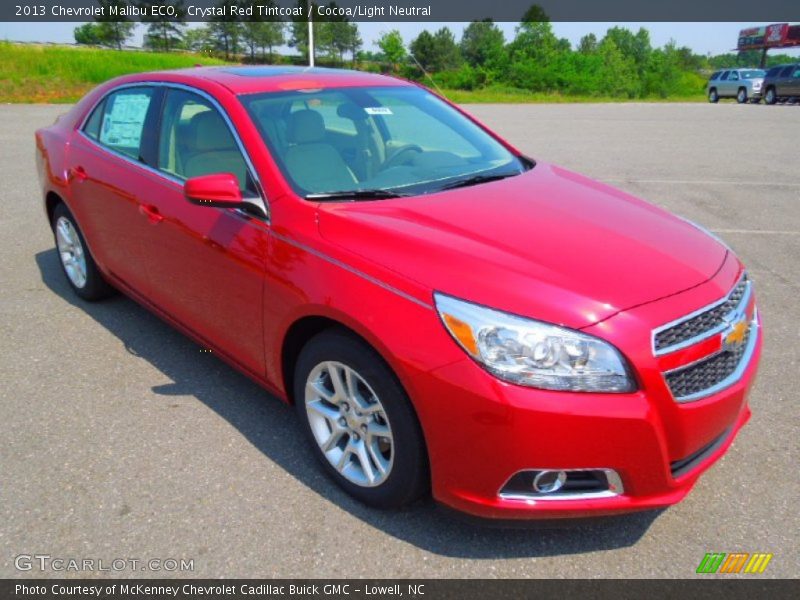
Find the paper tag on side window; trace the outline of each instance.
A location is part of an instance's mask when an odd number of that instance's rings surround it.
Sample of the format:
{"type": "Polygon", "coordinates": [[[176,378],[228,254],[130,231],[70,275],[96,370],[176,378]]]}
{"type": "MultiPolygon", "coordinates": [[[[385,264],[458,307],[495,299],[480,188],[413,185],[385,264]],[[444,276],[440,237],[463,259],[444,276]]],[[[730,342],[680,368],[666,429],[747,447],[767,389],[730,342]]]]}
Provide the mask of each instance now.
{"type": "Polygon", "coordinates": [[[364,110],[367,114],[374,115],[391,115],[393,114],[390,108],[386,107],[365,107],[364,110]]]}

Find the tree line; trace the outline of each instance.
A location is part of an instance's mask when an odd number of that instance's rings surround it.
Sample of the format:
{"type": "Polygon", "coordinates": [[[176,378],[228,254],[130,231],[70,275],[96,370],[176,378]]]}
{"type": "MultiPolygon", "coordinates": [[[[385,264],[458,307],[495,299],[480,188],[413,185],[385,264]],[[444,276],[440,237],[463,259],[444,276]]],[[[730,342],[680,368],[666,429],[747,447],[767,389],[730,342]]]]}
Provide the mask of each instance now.
{"type": "MultiPolygon", "coordinates": [[[[173,0],[174,17],[141,17],[146,28],[143,45],[146,49],[165,52],[180,50],[219,55],[227,60],[247,58],[251,62],[274,62],[277,58],[275,50],[284,45],[294,48],[303,60],[308,58],[308,22],[302,17],[286,22],[277,17],[259,16],[259,11],[253,10],[253,17],[214,17],[200,27],[187,27],[186,0],[173,0]]],[[[332,16],[315,20],[315,47],[318,53],[335,63],[342,64],[348,54],[354,63],[363,44],[356,23],[349,22],[345,17],[332,16]]],[[[75,28],[74,35],[77,44],[100,45],[120,49],[133,37],[136,24],[128,18],[106,16],[75,28]]],[[[104,14],[109,15],[108,7],[122,8],[132,6],[143,9],[146,14],[151,14],[150,8],[163,2],[148,0],[96,0],[98,4],[105,7],[104,14]]],[[[253,6],[276,7],[274,0],[220,0],[215,6],[228,8],[223,14],[231,15],[230,6],[244,7],[253,6]]],[[[306,7],[306,0],[297,0],[297,6],[306,7]]],[[[336,2],[329,2],[328,7],[336,8],[336,2]]]]}
{"type": "MultiPolygon", "coordinates": [[[[571,95],[629,98],[688,96],[699,94],[710,70],[728,67],[754,67],[759,61],[758,52],[704,56],[671,42],[659,48],[652,45],[648,29],[642,28],[635,32],[621,27],[610,27],[604,36],[584,35],[575,48],[567,39],[557,37],[544,11],[533,5],[518,24],[511,39],[490,19],[469,23],[459,40],[447,26],[432,32],[425,30],[407,44],[398,30],[385,31],[376,42],[379,52],[364,51],[357,24],[339,16],[315,21],[315,54],[323,64],[342,65],[348,59],[355,67],[372,71],[390,71],[411,79],[432,80],[441,88],[470,90],[488,88],[571,95]]],[[[304,63],[308,58],[308,25],[304,17],[289,21],[254,17],[249,20],[226,17],[213,19],[199,27],[187,27],[185,0],[176,1],[174,18],[145,20],[144,47],[157,51],[189,50],[247,62],[284,62],[291,59],[276,54],[276,49],[288,45],[299,55],[294,59],[304,63]]],[[[76,42],[121,48],[133,35],[135,23],[124,20],[101,19],[75,29],[76,42]]],[[[122,7],[129,4],[144,8],[160,3],[144,0],[97,0],[101,5],[122,7]]],[[[272,0],[221,0],[218,5],[273,5],[272,0]]],[[[790,61],[790,56],[769,56],[769,65],[790,61]]],[[[306,0],[297,0],[297,6],[306,6],[306,0]]]]}

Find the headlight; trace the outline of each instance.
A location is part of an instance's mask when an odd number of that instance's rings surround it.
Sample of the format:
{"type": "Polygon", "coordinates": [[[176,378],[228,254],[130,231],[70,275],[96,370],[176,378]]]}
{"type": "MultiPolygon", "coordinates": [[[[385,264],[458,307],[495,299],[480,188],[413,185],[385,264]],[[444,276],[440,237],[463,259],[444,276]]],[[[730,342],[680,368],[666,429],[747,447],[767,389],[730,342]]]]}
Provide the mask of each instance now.
{"type": "Polygon", "coordinates": [[[595,337],[547,323],[531,320],[487,308],[436,293],[434,297],[438,312],[449,333],[470,356],[498,378],[520,385],[555,390],[622,393],[635,390],[636,386],[627,369],[625,360],[613,346],[595,337]]]}

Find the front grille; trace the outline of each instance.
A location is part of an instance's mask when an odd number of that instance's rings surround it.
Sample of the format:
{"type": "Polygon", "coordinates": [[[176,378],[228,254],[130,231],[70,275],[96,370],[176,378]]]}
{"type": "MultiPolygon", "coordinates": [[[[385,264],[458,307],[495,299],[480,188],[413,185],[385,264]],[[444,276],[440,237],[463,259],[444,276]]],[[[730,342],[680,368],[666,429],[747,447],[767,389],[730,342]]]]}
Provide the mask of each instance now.
{"type": "Polygon", "coordinates": [[[665,374],[666,381],[673,396],[678,400],[693,396],[717,385],[733,375],[743,358],[748,346],[749,338],[752,332],[752,324],[744,337],[743,342],[730,349],[724,350],[707,358],[682,368],[676,369],[665,374]]]}
{"type": "Polygon", "coordinates": [[[660,331],[654,335],[654,348],[657,353],[663,353],[666,349],[679,345],[696,338],[700,338],[705,334],[725,326],[724,318],[738,307],[746,293],[748,284],[747,276],[745,275],[730,293],[724,301],[711,308],[681,322],[660,331]]]}

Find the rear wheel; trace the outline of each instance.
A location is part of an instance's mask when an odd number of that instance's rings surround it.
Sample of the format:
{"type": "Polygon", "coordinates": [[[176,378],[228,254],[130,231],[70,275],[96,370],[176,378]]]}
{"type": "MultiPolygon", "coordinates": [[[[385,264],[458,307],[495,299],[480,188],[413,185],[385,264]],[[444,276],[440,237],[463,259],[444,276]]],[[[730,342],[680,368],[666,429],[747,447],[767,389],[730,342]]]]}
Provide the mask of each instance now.
{"type": "Polygon", "coordinates": [[[297,412],[314,450],[324,468],[337,484],[354,497],[369,505],[381,508],[397,508],[413,502],[427,491],[429,483],[427,456],[421,430],[411,403],[393,373],[377,353],[360,339],[338,330],[328,330],[311,339],[301,352],[295,368],[294,397],[297,412]]]}
{"type": "Polygon", "coordinates": [[[774,105],[777,101],[777,97],[775,88],[771,87],[766,90],[764,99],[766,104],[770,105],[774,105]]]}
{"type": "Polygon", "coordinates": [[[708,95],[708,99],[710,103],[717,103],[719,99],[719,97],[716,88],[713,88],[709,90],[708,95]]]}
{"type": "Polygon", "coordinates": [[[739,104],[743,104],[747,102],[748,98],[746,89],[744,88],[739,88],[737,95],[737,101],[739,104]]]}
{"type": "Polygon", "coordinates": [[[67,207],[62,203],[55,208],[53,216],[53,228],[56,246],[62,268],[73,291],[80,297],[91,301],[101,299],[113,294],[113,289],[105,281],[100,273],[74,217],[67,207]]]}

